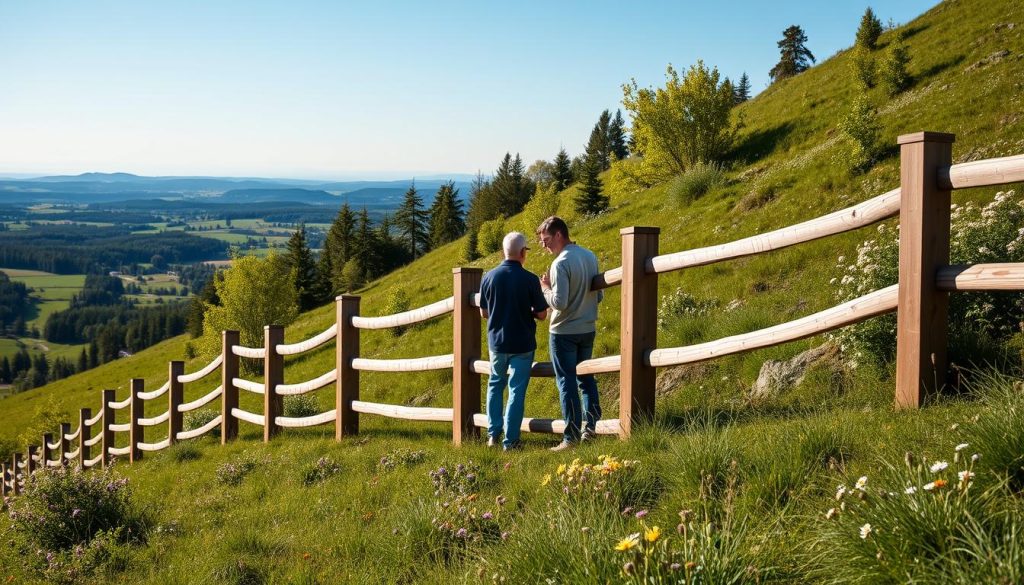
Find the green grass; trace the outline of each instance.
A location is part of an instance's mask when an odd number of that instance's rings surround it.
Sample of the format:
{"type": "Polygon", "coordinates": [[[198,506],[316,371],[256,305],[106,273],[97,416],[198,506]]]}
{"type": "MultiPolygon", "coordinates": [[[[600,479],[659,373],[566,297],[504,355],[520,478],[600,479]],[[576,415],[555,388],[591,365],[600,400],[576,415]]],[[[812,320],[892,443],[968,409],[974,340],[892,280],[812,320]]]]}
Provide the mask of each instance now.
{"type": "MultiPolygon", "coordinates": [[[[610,550],[617,540],[637,529],[637,521],[598,511],[560,506],[538,484],[557,464],[606,452],[641,461],[655,487],[649,521],[671,531],[681,507],[706,506],[721,514],[733,480],[735,514],[746,522],[743,552],[781,581],[827,583],[805,554],[821,530],[821,515],[834,501],[835,486],[877,471],[881,459],[897,465],[906,451],[943,458],[964,436],[950,429],[987,412],[985,402],[943,398],[916,412],[894,411],[892,370],[864,365],[850,372],[825,364],[811,371],[801,386],[755,405],[744,398],[765,359],[786,359],[824,340],[818,337],[671,371],[674,382],[659,393],[657,424],[627,443],[608,439],[561,457],[545,451],[555,437],[526,436],[527,450],[509,457],[474,445],[452,450],[449,425],[363,418],[361,435],[335,444],[328,429],[288,430],[268,445],[259,444],[255,428],[242,422],[242,439],[224,448],[203,444],[200,457],[179,462],[168,452],[123,471],[136,482],[139,501],[155,510],[165,529],[137,553],[126,574],[107,578],[135,582],[476,582],[520,564],[533,581],[552,576],[556,560],[563,573],[584,570],[583,544],[597,567],[622,566],[610,550]],[[482,503],[504,494],[514,503],[511,545],[494,544],[445,559],[429,532],[433,496],[427,470],[469,459],[482,465],[482,503]],[[218,485],[215,468],[245,454],[263,462],[236,487],[218,485]],[[427,450],[427,462],[392,473],[380,473],[375,462],[399,447],[427,450]],[[340,463],[343,472],[312,487],[302,485],[302,472],[323,455],[340,463]],[[700,500],[702,469],[720,495],[715,501],[700,500]],[[586,522],[595,531],[585,539],[579,525],[586,522]]],[[[834,130],[855,93],[846,51],[796,77],[778,84],[738,108],[745,121],[725,182],[688,204],[671,197],[666,183],[638,193],[604,175],[612,210],[594,219],[573,218],[571,190],[563,195],[561,213],[570,219],[574,239],[595,251],[604,269],[620,265],[620,226],[659,226],[662,253],[718,244],[811,219],[892,189],[900,183],[895,149],[865,175],[850,175],[835,159],[842,151],[834,130]],[[753,192],[756,206],[739,206],[753,192]]],[[[890,102],[875,89],[886,144],[895,144],[896,135],[923,130],[955,132],[954,158],[959,161],[1024,153],[1024,126],[1017,84],[1024,75],[1020,30],[994,29],[998,22],[1024,22],[1024,9],[1013,2],[944,2],[908,25],[913,88],[890,102]],[[966,72],[967,66],[1005,47],[1013,55],[997,64],[966,72]]],[[[718,308],[701,321],[672,323],[657,333],[659,348],[697,343],[790,320],[836,304],[832,286],[837,256],[852,254],[867,230],[739,260],[664,275],[658,279],[662,297],[679,287],[698,298],[718,301],[718,308]]],[[[130,377],[143,377],[151,390],[165,382],[168,361],[183,357],[185,338],[179,337],[85,373],[0,402],[0,439],[17,437],[48,401],[65,410],[98,406],[100,389],[115,387],[123,398],[130,377]]],[[[462,264],[462,241],[443,246],[362,290],[362,315],[381,315],[390,290],[402,286],[417,307],[451,295],[451,268],[462,264]]],[[[362,373],[361,398],[369,401],[440,407],[451,405],[451,372],[362,373]]],[[[451,353],[450,316],[411,329],[397,340],[378,330],[361,334],[361,356],[376,358],[415,357],[451,353]]],[[[609,289],[600,311],[596,356],[618,353],[620,291],[609,289]]],[[[287,361],[286,383],[307,380],[335,367],[332,346],[287,361]]],[[[285,330],[288,343],[308,338],[334,322],[333,305],[307,312],[285,330]]],[[[559,411],[552,380],[531,381],[526,416],[556,417],[559,411]]],[[[618,377],[598,377],[606,418],[616,417],[618,377]]],[[[954,201],[990,199],[998,188],[957,191],[954,201]]],[[[186,387],[186,401],[206,393],[218,383],[212,377],[186,387]]],[[[260,398],[243,392],[243,408],[260,413],[260,398]]],[[[323,411],[334,407],[331,388],[317,391],[323,411]]],[[[531,256],[526,268],[542,272],[550,258],[531,256]]],[[[507,227],[532,233],[533,226],[516,216],[507,227]]],[[[538,361],[548,360],[546,335],[539,335],[538,361]]],[[[470,264],[486,269],[499,263],[495,254],[470,264]]],[[[147,417],[162,413],[164,402],[146,404],[147,417]]],[[[196,358],[185,369],[193,372],[206,362],[196,358]]]]}

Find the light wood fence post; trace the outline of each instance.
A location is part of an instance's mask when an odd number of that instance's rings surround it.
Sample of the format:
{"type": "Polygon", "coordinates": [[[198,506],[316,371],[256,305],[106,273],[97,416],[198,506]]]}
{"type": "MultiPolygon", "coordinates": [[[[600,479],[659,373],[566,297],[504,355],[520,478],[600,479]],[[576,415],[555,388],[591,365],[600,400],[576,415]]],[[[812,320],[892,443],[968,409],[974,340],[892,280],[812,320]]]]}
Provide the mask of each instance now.
{"type": "Polygon", "coordinates": [[[111,389],[103,389],[101,396],[102,420],[102,438],[101,442],[102,448],[102,453],[101,463],[105,469],[110,463],[111,458],[110,451],[115,445],[114,432],[110,426],[114,424],[115,416],[115,410],[111,407],[111,403],[115,401],[115,390],[111,389]]]}
{"type": "Polygon", "coordinates": [[[130,403],[129,462],[133,463],[143,457],[143,452],[138,447],[138,443],[144,442],[144,427],[140,424],[139,419],[143,417],[144,411],[144,402],[138,395],[144,391],[144,379],[138,378],[133,378],[130,382],[130,403]]]}
{"type": "Polygon", "coordinates": [[[657,273],[646,273],[646,261],[658,254],[658,237],[661,229],[655,227],[630,227],[621,229],[622,263],[620,326],[620,437],[627,438],[632,434],[634,425],[639,422],[653,418],[655,411],[655,395],[656,369],[646,364],[647,353],[657,347],[657,332],[658,282],[657,273]]]}
{"type": "Polygon", "coordinates": [[[336,440],[341,440],[344,436],[358,434],[359,428],[359,414],[352,409],[352,400],[359,400],[359,371],[352,368],[352,360],[360,355],[359,347],[360,343],[359,329],[352,324],[352,318],[359,314],[361,297],[353,295],[342,295],[336,298],[337,335],[336,340],[336,366],[337,370],[336,391],[336,440]]]}
{"type": "Polygon", "coordinates": [[[80,409],[79,426],[80,430],[79,437],[79,451],[78,462],[79,466],[83,471],[85,468],[85,461],[91,458],[91,448],[85,443],[91,439],[91,431],[86,422],[91,416],[91,410],[87,408],[80,409]]]}
{"type": "Polygon", "coordinates": [[[284,327],[280,325],[265,325],[264,346],[265,350],[264,367],[264,442],[267,442],[278,433],[280,428],[275,419],[283,414],[283,397],[276,392],[277,385],[284,383],[284,356],[277,354],[276,345],[284,343],[284,327]]]}
{"type": "Polygon", "coordinates": [[[68,463],[67,454],[71,451],[70,446],[70,442],[65,436],[71,433],[71,424],[68,422],[61,422],[59,432],[60,432],[59,443],[60,445],[59,450],[60,464],[67,467],[68,463]]]}
{"type": "Polygon", "coordinates": [[[38,447],[35,445],[29,445],[27,448],[26,471],[27,474],[26,477],[30,476],[36,469],[38,465],[34,458],[38,455],[38,447]]]}
{"type": "Polygon", "coordinates": [[[18,477],[20,473],[23,479],[26,477],[25,472],[20,470],[19,465],[22,460],[22,455],[19,451],[12,455],[12,487],[13,495],[19,495],[22,491],[22,487],[19,483],[18,477]]]}
{"type": "Polygon", "coordinates": [[[44,433],[42,436],[42,441],[40,465],[44,470],[49,467],[48,462],[52,457],[52,449],[50,445],[52,442],[52,433],[44,433]]]}
{"type": "Polygon", "coordinates": [[[938,181],[938,168],[951,166],[953,134],[921,132],[899,136],[898,141],[901,148],[901,189],[899,263],[899,289],[897,317],[896,405],[900,408],[918,408],[925,396],[937,392],[946,382],[948,330],[948,292],[939,291],[936,285],[937,268],[949,264],[951,191],[940,188],[938,181]]]}
{"type": "Polygon", "coordinates": [[[478,268],[458,267],[453,269],[454,287],[453,352],[454,356],[453,375],[453,442],[457,447],[465,441],[479,436],[478,430],[473,421],[473,416],[481,411],[481,402],[480,375],[473,370],[473,362],[481,358],[481,317],[478,308],[473,306],[471,302],[472,295],[479,292],[483,271],[478,268]]]}
{"type": "Polygon", "coordinates": [[[222,363],[221,367],[222,389],[222,406],[221,439],[222,445],[236,438],[238,433],[238,421],[232,413],[233,409],[238,408],[239,402],[239,390],[235,385],[233,380],[239,376],[239,357],[233,353],[232,346],[240,344],[240,333],[236,330],[223,330],[222,335],[222,363]]]}
{"type": "Polygon", "coordinates": [[[6,497],[8,489],[8,476],[7,467],[5,463],[0,463],[0,497],[6,497]]]}
{"type": "Polygon", "coordinates": [[[185,374],[185,365],[183,361],[171,361],[169,364],[169,373],[168,406],[169,410],[168,427],[168,439],[169,445],[173,445],[178,441],[177,434],[182,431],[183,424],[183,414],[178,409],[183,401],[184,384],[178,380],[178,376],[185,374]]]}

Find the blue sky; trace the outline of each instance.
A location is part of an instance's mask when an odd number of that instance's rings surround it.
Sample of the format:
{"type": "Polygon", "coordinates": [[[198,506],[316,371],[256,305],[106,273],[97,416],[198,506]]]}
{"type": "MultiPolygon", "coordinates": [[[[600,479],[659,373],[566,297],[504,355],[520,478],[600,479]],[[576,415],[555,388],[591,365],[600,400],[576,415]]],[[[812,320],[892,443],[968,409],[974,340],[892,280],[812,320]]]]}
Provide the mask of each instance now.
{"type": "MultiPolygon", "coordinates": [[[[562,144],[572,154],[580,152],[601,109],[620,107],[622,84],[634,77],[641,86],[662,85],[667,63],[683,70],[700,58],[734,80],[747,71],[756,93],[766,86],[783,28],[795,23],[803,27],[819,63],[851,43],[866,1],[727,2],[328,2],[96,1],[0,0],[0,173],[65,173],[122,171],[151,175],[187,174],[313,178],[377,178],[429,174],[491,172],[506,151],[520,152],[526,161],[552,158],[562,144]]],[[[936,3],[932,0],[883,0],[869,3],[883,22],[906,23],[936,3]]]]}

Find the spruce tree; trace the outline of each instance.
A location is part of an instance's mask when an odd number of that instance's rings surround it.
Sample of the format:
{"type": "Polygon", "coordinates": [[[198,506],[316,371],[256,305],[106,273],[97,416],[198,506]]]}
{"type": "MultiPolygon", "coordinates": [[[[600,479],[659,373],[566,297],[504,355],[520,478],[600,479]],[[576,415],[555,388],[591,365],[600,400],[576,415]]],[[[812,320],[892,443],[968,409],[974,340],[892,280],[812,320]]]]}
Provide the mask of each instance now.
{"type": "Polygon", "coordinates": [[[534,190],[534,183],[525,176],[525,168],[519,153],[513,158],[507,152],[495,173],[488,190],[483,191],[493,197],[492,208],[486,217],[480,218],[485,221],[499,217],[509,217],[521,211],[532,195],[534,190]]]}
{"type": "Polygon", "coordinates": [[[557,191],[561,191],[567,188],[573,181],[573,177],[571,167],[571,161],[565,149],[561,148],[555,158],[554,165],[554,183],[557,191]]]}
{"type": "Polygon", "coordinates": [[[463,203],[458,197],[458,190],[453,186],[455,182],[451,181],[440,186],[430,210],[431,235],[430,233],[431,246],[435,248],[458,239],[464,233],[466,228],[464,218],[463,203]]]}
{"type": "Polygon", "coordinates": [[[423,202],[413,183],[404,195],[403,202],[395,213],[394,222],[401,240],[404,244],[411,259],[417,258],[428,250],[430,245],[429,238],[427,213],[423,207],[423,202]]]}
{"type": "MultiPolygon", "coordinates": [[[[358,264],[361,269],[361,280],[366,281],[372,280],[381,274],[379,240],[367,210],[364,206],[357,218],[357,225],[352,248],[352,254],[349,260],[358,260],[358,264]]],[[[341,267],[342,277],[342,285],[351,284],[351,268],[348,276],[345,275],[346,267],[351,263],[347,262],[341,267]]]]}
{"type": "Polygon", "coordinates": [[[479,225],[493,217],[492,213],[493,201],[493,193],[490,187],[490,180],[489,182],[479,170],[471,185],[469,199],[469,207],[466,218],[467,228],[468,231],[474,231],[479,225]]]}
{"type": "Polygon", "coordinates": [[[332,256],[325,249],[321,251],[317,264],[316,277],[317,275],[317,285],[316,290],[319,304],[325,304],[334,299],[338,291],[334,284],[333,276],[335,272],[332,265],[332,256]]]}
{"type": "Polygon", "coordinates": [[[608,135],[608,140],[611,154],[615,160],[623,160],[629,156],[629,150],[626,138],[626,134],[625,123],[621,113],[621,109],[617,109],[616,113],[609,126],[608,135]]]}
{"type": "Polygon", "coordinates": [[[770,76],[774,82],[793,76],[804,71],[809,68],[810,64],[815,62],[815,58],[811,52],[805,45],[807,41],[807,36],[799,25],[792,25],[783,32],[784,37],[777,44],[780,50],[780,61],[770,70],[770,76]]]}
{"type": "Polygon", "coordinates": [[[478,242],[478,231],[470,229],[468,233],[463,253],[463,260],[466,262],[472,262],[480,257],[477,250],[478,242]]]}
{"type": "Polygon", "coordinates": [[[748,75],[744,72],[736,86],[734,92],[734,101],[737,105],[750,99],[750,83],[748,75]]]}
{"type": "Polygon", "coordinates": [[[604,171],[610,168],[611,156],[611,147],[609,137],[611,122],[610,111],[604,110],[600,115],[598,121],[593,128],[586,147],[587,156],[597,163],[600,171],[604,171]]]}
{"type": "Polygon", "coordinates": [[[88,369],[88,358],[87,353],[85,348],[82,348],[78,358],[77,365],[77,371],[82,372],[88,369]]]}
{"type": "Polygon", "coordinates": [[[0,383],[9,384],[13,381],[13,375],[9,358],[7,356],[3,356],[0,360],[0,383]]]}
{"type": "Polygon", "coordinates": [[[351,208],[347,201],[340,209],[328,232],[324,245],[324,254],[330,255],[330,265],[332,269],[331,277],[335,290],[340,290],[341,276],[341,271],[345,263],[352,255],[353,242],[356,220],[351,208]]]}
{"type": "Polygon", "coordinates": [[[600,160],[596,157],[588,157],[583,169],[583,178],[575,202],[576,213],[583,215],[594,215],[604,211],[608,208],[609,198],[602,193],[603,185],[599,176],[600,168],[600,160]]]}
{"type": "Polygon", "coordinates": [[[317,279],[315,261],[306,241],[306,232],[304,224],[300,224],[299,228],[293,233],[287,244],[287,250],[284,256],[284,260],[292,271],[293,281],[298,294],[299,310],[305,311],[317,306],[317,279]]]}
{"type": "Polygon", "coordinates": [[[858,29],[856,35],[856,45],[863,47],[868,50],[873,50],[877,48],[877,43],[882,31],[882,24],[869,6],[863,15],[858,29]]]}

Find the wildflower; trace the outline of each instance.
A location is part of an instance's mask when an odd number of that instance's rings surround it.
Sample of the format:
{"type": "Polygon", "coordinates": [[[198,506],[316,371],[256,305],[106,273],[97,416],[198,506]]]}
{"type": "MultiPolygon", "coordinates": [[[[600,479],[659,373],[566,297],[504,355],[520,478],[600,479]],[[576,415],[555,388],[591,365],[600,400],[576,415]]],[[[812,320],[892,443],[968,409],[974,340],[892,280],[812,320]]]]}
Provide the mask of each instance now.
{"type": "Polygon", "coordinates": [[[485,520],[490,520],[493,518],[493,514],[490,512],[486,512],[480,517],[485,520]]]}
{"type": "Polygon", "coordinates": [[[955,452],[959,452],[967,448],[970,445],[967,443],[963,443],[959,444],[954,448],[955,452]]]}
{"type": "Polygon", "coordinates": [[[974,472],[967,470],[962,471],[958,472],[958,476],[960,484],[964,486],[970,485],[971,481],[975,475],[974,472]]]}
{"type": "Polygon", "coordinates": [[[696,566],[696,562],[692,561],[689,561],[685,563],[685,567],[687,571],[693,570],[696,566]]]}
{"type": "Polygon", "coordinates": [[[944,461],[939,461],[931,465],[930,470],[933,473],[937,473],[944,470],[948,467],[948,462],[944,461]]]}
{"type": "Polygon", "coordinates": [[[622,539],[615,545],[614,549],[617,551],[629,551],[636,547],[639,543],[640,533],[634,533],[622,539]]]}
{"type": "Polygon", "coordinates": [[[834,518],[838,513],[836,509],[837,508],[830,508],[825,514],[825,516],[826,520],[830,520],[834,518]]]}
{"type": "Polygon", "coordinates": [[[682,522],[688,522],[693,516],[692,510],[687,509],[679,511],[679,515],[682,522]]]}
{"type": "Polygon", "coordinates": [[[837,491],[835,497],[836,500],[841,500],[843,496],[847,493],[847,489],[844,484],[843,486],[842,484],[838,486],[837,491]]]}
{"type": "Polygon", "coordinates": [[[509,532],[505,531],[501,533],[500,537],[502,541],[506,541],[509,537],[509,532]]]}
{"type": "Polygon", "coordinates": [[[859,531],[861,539],[865,539],[872,533],[873,529],[870,523],[867,523],[860,527],[860,531],[859,531]]]}
{"type": "Polygon", "coordinates": [[[915,486],[908,486],[904,491],[905,494],[911,495],[917,492],[917,487],[915,486]]]}
{"type": "Polygon", "coordinates": [[[856,489],[863,492],[865,490],[868,479],[867,476],[861,476],[857,481],[855,485],[856,489]]]}
{"type": "Polygon", "coordinates": [[[648,514],[648,510],[644,509],[643,509],[636,512],[635,517],[638,519],[643,519],[648,514]]]}
{"type": "Polygon", "coordinates": [[[503,506],[506,502],[507,501],[505,496],[501,495],[500,495],[496,497],[495,501],[498,506],[503,506]]]}
{"type": "Polygon", "coordinates": [[[456,537],[461,538],[466,538],[468,534],[468,532],[466,528],[459,528],[457,532],[456,533],[456,537]]]}
{"type": "Polygon", "coordinates": [[[546,474],[543,478],[541,482],[541,486],[546,486],[550,483],[552,478],[551,474],[546,474]]]}
{"type": "Polygon", "coordinates": [[[976,462],[981,458],[980,454],[976,453],[972,455],[971,458],[972,463],[975,462],[976,462]]]}
{"type": "Polygon", "coordinates": [[[682,566],[681,564],[677,563],[672,563],[670,566],[670,570],[674,571],[678,571],[682,566]]]}
{"type": "Polygon", "coordinates": [[[304,560],[308,560],[311,558],[311,554],[309,552],[305,552],[302,557],[304,560]]]}
{"type": "Polygon", "coordinates": [[[635,567],[634,563],[630,562],[627,562],[623,567],[623,572],[627,575],[631,575],[635,572],[635,567]]]}
{"type": "Polygon", "coordinates": [[[558,475],[563,475],[566,470],[567,467],[564,463],[559,465],[556,471],[557,476],[558,475]]]}
{"type": "Polygon", "coordinates": [[[652,528],[645,529],[644,538],[647,542],[653,543],[659,539],[662,533],[661,529],[657,526],[650,527],[652,528]]]}
{"type": "Polygon", "coordinates": [[[76,518],[82,511],[81,509],[75,508],[72,512],[72,518],[76,518]]]}

